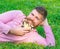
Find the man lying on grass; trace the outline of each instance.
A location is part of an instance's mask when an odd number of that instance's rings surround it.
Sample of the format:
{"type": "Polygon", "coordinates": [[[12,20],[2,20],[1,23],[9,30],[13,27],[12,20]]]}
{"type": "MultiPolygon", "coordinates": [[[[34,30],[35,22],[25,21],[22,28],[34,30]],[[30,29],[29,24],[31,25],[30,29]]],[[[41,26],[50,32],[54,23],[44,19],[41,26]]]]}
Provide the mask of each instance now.
{"type": "Polygon", "coordinates": [[[46,16],[47,16],[47,12],[45,8],[41,7],[35,7],[37,8],[33,9],[31,13],[26,17],[22,12],[23,11],[18,10],[14,10],[10,11],[0,14],[0,42],[12,42],[21,43],[25,42],[26,43],[30,42],[35,43],[46,46],[55,46],[55,41],[54,36],[51,29],[50,25],[48,23],[46,16]],[[38,33],[35,28],[38,26],[41,26],[39,25],[43,26],[46,36],[46,38],[44,38],[40,35],[38,33]]]}

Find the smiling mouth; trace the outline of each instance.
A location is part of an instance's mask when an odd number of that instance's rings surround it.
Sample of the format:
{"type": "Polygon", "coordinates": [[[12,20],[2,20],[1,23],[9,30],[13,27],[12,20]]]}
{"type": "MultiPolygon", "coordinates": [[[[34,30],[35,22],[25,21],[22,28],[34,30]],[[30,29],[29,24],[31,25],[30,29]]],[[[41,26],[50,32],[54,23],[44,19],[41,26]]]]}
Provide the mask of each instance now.
{"type": "Polygon", "coordinates": [[[32,20],[29,18],[25,18],[25,21],[29,24],[34,27],[34,23],[33,20],[32,20]]]}
{"type": "Polygon", "coordinates": [[[28,23],[29,23],[29,21],[33,24],[34,24],[33,20],[32,20],[29,18],[25,18],[28,23]]]}

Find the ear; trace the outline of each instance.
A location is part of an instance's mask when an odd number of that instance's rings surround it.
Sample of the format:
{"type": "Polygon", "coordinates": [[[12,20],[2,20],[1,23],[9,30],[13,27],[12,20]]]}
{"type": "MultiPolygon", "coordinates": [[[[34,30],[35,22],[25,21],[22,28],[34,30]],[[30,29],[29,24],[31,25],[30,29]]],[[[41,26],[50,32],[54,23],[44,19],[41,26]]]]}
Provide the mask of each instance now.
{"type": "Polygon", "coordinates": [[[42,21],[39,25],[43,25],[41,26],[45,25],[48,25],[47,17],[46,19],[42,21]]]}
{"type": "Polygon", "coordinates": [[[42,22],[38,25],[43,26],[44,22],[45,21],[42,22]]]}
{"type": "Polygon", "coordinates": [[[49,25],[48,22],[47,18],[46,18],[43,23],[43,25],[49,25]]]}

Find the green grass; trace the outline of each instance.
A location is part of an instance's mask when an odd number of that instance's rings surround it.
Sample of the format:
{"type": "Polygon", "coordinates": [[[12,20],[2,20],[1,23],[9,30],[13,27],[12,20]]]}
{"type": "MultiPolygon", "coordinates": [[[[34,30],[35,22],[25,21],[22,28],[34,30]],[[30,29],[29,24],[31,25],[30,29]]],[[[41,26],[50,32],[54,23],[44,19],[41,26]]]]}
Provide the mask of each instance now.
{"type": "MultiPolygon", "coordinates": [[[[60,0],[0,0],[0,13],[1,13],[11,10],[22,10],[25,15],[27,15],[37,6],[42,6],[46,7],[46,8],[48,12],[48,17],[47,15],[48,21],[51,27],[55,37],[56,45],[55,47],[49,47],[43,48],[46,49],[60,49],[60,21],[59,23],[60,19],[60,0]]],[[[4,44],[0,44],[0,49],[43,49],[42,47],[36,44],[31,44],[33,43],[29,44],[31,43],[25,44],[21,44],[17,45],[10,43],[2,43],[4,44]]],[[[44,35],[44,31],[42,27],[39,26],[37,29],[38,33],[42,35],[43,37],[44,35]],[[42,33],[43,33],[43,34],[42,34],[42,33]]]]}
{"type": "Polygon", "coordinates": [[[40,45],[38,45],[34,43],[35,44],[31,43],[27,43],[15,44],[10,43],[6,42],[8,43],[0,43],[0,49],[38,49],[36,48],[41,49],[45,48],[44,47],[40,45]],[[3,44],[3,45],[2,46],[2,44],[3,44]]]}

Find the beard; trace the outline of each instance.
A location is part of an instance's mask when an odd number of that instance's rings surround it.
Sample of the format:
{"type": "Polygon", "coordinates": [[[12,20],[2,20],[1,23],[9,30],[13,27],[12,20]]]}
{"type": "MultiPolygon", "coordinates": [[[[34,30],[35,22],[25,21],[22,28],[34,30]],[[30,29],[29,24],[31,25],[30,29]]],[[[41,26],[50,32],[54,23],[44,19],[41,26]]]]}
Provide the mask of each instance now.
{"type": "Polygon", "coordinates": [[[26,22],[28,22],[29,23],[30,22],[33,26],[34,23],[32,19],[31,21],[31,19],[26,17],[25,20],[26,18],[26,22]]]}
{"type": "Polygon", "coordinates": [[[34,23],[35,25],[34,21],[29,18],[26,17],[25,20],[25,22],[33,26],[34,27],[35,26],[34,23]]]}
{"type": "Polygon", "coordinates": [[[35,28],[40,24],[35,25],[35,23],[32,19],[25,17],[27,18],[25,18],[27,23],[29,23],[30,20],[31,23],[30,24],[34,26],[33,28],[35,28]]]}

